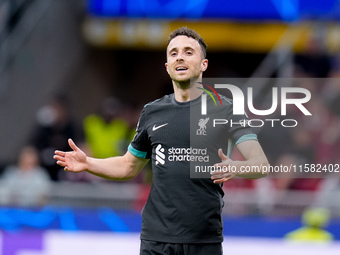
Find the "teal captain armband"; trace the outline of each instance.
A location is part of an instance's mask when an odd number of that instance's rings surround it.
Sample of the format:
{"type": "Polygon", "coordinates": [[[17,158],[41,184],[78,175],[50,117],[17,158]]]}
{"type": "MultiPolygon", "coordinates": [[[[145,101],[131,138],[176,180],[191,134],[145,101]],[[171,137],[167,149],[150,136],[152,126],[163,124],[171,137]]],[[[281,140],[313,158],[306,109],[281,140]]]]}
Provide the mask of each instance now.
{"type": "Polygon", "coordinates": [[[128,151],[135,156],[140,158],[144,158],[145,159],[147,155],[147,152],[140,151],[136,149],[130,144],[128,147],[128,151]]]}
{"type": "Polygon", "coordinates": [[[235,144],[236,145],[242,142],[249,140],[258,140],[257,137],[257,135],[255,134],[247,134],[245,135],[244,135],[237,140],[235,144]]]}

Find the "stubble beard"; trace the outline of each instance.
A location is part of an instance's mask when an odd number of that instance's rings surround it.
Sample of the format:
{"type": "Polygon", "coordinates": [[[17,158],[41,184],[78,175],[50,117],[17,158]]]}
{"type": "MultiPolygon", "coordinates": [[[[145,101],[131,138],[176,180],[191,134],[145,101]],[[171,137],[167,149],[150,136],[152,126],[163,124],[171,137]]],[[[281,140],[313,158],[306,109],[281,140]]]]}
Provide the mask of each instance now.
{"type": "Polygon", "coordinates": [[[190,79],[188,80],[182,81],[178,81],[174,80],[174,82],[177,88],[184,90],[189,89],[190,87],[190,79]]]}
{"type": "Polygon", "coordinates": [[[179,80],[181,81],[174,79],[172,79],[176,87],[183,90],[186,90],[191,88],[191,84],[195,84],[197,82],[194,82],[200,78],[198,77],[192,77],[192,78],[185,80],[179,80]]]}

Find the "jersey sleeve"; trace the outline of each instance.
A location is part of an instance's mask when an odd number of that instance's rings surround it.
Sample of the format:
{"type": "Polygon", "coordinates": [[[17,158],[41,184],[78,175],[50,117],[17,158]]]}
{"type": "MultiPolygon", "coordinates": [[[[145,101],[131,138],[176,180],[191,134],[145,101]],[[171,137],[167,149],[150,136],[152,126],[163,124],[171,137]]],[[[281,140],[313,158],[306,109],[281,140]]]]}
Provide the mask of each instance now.
{"type": "Polygon", "coordinates": [[[229,131],[230,132],[232,141],[234,145],[236,145],[242,142],[249,140],[257,140],[257,135],[253,133],[252,128],[247,124],[249,119],[246,115],[233,115],[231,111],[230,110],[229,115],[231,120],[232,120],[229,131]]]}
{"type": "Polygon", "coordinates": [[[133,139],[128,147],[128,151],[135,156],[141,158],[149,159],[151,157],[152,149],[151,142],[148,135],[147,130],[147,116],[145,108],[144,108],[141,113],[137,126],[136,131],[136,133],[133,139]]]}

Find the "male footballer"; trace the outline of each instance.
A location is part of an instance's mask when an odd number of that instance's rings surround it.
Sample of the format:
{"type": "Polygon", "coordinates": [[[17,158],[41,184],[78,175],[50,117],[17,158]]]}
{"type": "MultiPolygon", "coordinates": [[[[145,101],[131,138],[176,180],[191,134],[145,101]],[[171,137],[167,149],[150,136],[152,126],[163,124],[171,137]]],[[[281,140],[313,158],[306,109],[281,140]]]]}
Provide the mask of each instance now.
{"type": "MultiPolygon", "coordinates": [[[[90,158],[69,139],[69,144],[73,151],[68,152],[56,151],[54,157],[59,165],[67,171],[74,172],[86,171],[92,174],[111,180],[128,180],[136,177],[149,160],[152,159],[153,182],[149,196],[142,212],[142,222],[140,255],[159,255],[163,254],[184,255],[222,255],[223,227],[222,219],[223,195],[222,184],[235,176],[246,178],[259,178],[267,175],[262,171],[245,172],[240,170],[246,166],[267,166],[268,162],[256,136],[249,127],[238,125],[231,127],[216,128],[214,146],[205,145],[210,148],[193,148],[198,144],[191,144],[190,135],[195,134],[198,126],[191,129],[190,124],[190,104],[199,100],[202,90],[193,90],[197,93],[190,93],[193,81],[201,79],[203,72],[208,68],[208,61],[206,57],[206,46],[203,39],[197,32],[186,27],[182,27],[172,32],[168,39],[166,70],[172,80],[174,93],[154,101],[144,106],[137,127],[137,132],[129,146],[125,155],[103,159],[90,158]],[[206,158],[206,150],[213,151],[216,159],[208,162],[217,167],[226,167],[231,166],[237,171],[212,171],[208,178],[190,178],[190,164],[194,159],[202,160],[206,158]],[[227,144],[230,139],[244,157],[244,161],[234,161],[224,154],[227,144]],[[188,152],[194,152],[201,155],[187,156],[188,152]]],[[[228,98],[222,97],[223,103],[223,111],[219,110],[219,114],[230,115],[232,103],[228,98]]],[[[206,142],[205,133],[199,132],[196,140],[206,142]]],[[[204,124],[210,132],[208,119],[206,117],[204,124]]]]}

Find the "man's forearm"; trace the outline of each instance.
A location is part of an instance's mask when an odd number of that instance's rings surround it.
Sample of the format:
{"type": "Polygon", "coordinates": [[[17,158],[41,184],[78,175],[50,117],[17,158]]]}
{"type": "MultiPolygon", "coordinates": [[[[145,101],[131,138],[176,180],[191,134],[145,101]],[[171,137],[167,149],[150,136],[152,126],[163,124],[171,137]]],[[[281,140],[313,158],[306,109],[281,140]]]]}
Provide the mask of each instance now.
{"type": "Polygon", "coordinates": [[[123,156],[120,156],[103,159],[99,159],[90,157],[87,157],[86,161],[88,166],[86,171],[92,174],[106,179],[122,181],[131,179],[137,176],[140,171],[145,165],[148,161],[144,159],[138,159],[129,153],[128,153],[123,156]]]}
{"type": "Polygon", "coordinates": [[[244,161],[235,161],[231,164],[236,166],[237,174],[238,177],[247,178],[258,178],[265,177],[267,174],[266,170],[268,169],[269,164],[267,158],[260,145],[257,141],[245,141],[247,142],[240,143],[237,147],[246,160],[244,161]]]}
{"type": "Polygon", "coordinates": [[[133,177],[128,178],[128,173],[127,168],[128,167],[124,166],[124,161],[123,157],[114,157],[110,158],[100,159],[89,157],[86,158],[88,168],[86,171],[92,174],[106,179],[115,180],[127,180],[133,178],[133,177]]]}

